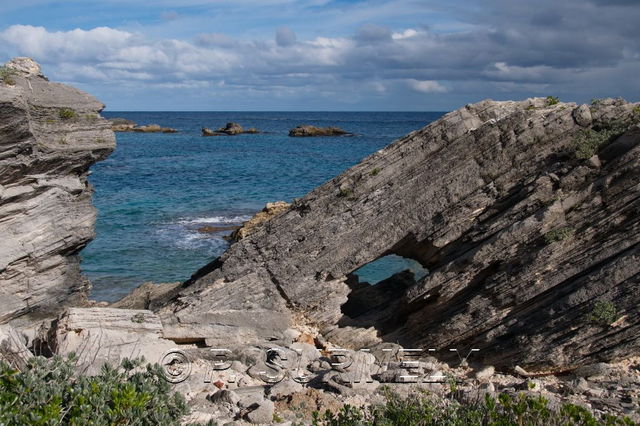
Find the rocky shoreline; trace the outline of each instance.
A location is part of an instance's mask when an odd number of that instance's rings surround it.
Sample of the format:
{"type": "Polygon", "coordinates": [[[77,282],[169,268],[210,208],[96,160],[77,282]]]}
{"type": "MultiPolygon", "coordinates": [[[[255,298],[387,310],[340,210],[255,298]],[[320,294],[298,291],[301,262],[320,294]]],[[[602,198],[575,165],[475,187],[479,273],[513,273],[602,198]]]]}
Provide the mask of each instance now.
{"type": "MultiPolygon", "coordinates": [[[[0,242],[0,359],[20,370],[35,356],[78,354],[77,370],[94,375],[104,363],[142,356],[163,366],[166,379],[187,399],[192,413],[183,422],[310,423],[312,411],[338,410],[345,404],[364,406],[381,403],[389,391],[405,396],[426,391],[443,401],[469,402],[500,394],[542,396],[554,407],[569,403],[585,407],[597,415],[615,414],[640,422],[640,322],[638,285],[640,278],[640,104],[606,98],[584,106],[537,97],[518,102],[485,101],[463,107],[397,141],[296,201],[271,203],[234,233],[230,249],[181,284],[145,284],[111,307],[86,301],[90,283],[80,274],[78,253],[94,236],[95,211],[87,178],[89,166],[107,157],[116,146],[111,124],[98,115],[104,106],[93,97],[68,86],[49,82],[32,59],[18,58],[5,65],[12,71],[12,81],[0,83],[0,124],[3,154],[0,158],[0,232],[10,237],[0,242]],[[418,260],[430,273],[419,280],[407,270],[373,286],[359,282],[353,271],[390,253],[418,260]]],[[[238,127],[226,125],[229,135],[238,127]]]]}

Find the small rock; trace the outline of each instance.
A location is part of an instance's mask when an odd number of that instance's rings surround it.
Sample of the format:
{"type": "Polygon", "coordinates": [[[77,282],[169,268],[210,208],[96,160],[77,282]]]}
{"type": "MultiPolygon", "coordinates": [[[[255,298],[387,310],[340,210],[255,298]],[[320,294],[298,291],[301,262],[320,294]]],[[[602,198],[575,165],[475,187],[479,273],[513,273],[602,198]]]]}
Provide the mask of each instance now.
{"type": "Polygon", "coordinates": [[[296,342],[298,342],[305,343],[310,345],[314,345],[314,337],[307,333],[302,333],[296,338],[296,342]]]}
{"type": "Polygon", "coordinates": [[[209,396],[209,400],[214,403],[227,403],[233,405],[237,405],[240,399],[237,393],[233,391],[229,390],[220,390],[209,396]]]}
{"type": "Polygon", "coordinates": [[[588,164],[591,166],[595,168],[600,168],[602,164],[600,159],[598,155],[597,154],[588,159],[588,164]]]}
{"type": "Polygon", "coordinates": [[[294,393],[299,392],[303,390],[303,386],[299,383],[291,379],[287,379],[280,382],[271,387],[269,391],[269,395],[276,397],[281,397],[290,395],[294,393]]]}
{"type": "Polygon", "coordinates": [[[475,375],[476,379],[482,382],[488,381],[495,373],[495,368],[492,366],[488,366],[478,371],[475,375]]]}
{"type": "Polygon", "coordinates": [[[573,117],[575,121],[579,126],[584,127],[589,127],[592,123],[592,117],[590,109],[587,105],[581,105],[573,110],[573,117]]]}
{"type": "Polygon", "coordinates": [[[275,409],[274,403],[269,400],[264,400],[256,409],[248,413],[245,417],[249,422],[256,424],[271,424],[273,421],[273,416],[275,409]]]}
{"type": "Polygon", "coordinates": [[[606,363],[595,363],[597,364],[592,364],[579,367],[573,373],[578,377],[584,377],[586,378],[603,376],[609,373],[611,369],[610,365],[606,363]]]}

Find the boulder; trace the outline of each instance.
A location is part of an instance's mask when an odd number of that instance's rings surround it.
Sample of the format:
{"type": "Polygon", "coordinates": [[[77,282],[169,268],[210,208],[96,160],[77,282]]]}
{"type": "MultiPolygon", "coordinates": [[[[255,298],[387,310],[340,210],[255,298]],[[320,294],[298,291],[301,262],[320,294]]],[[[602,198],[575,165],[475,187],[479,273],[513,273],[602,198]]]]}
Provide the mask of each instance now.
{"type": "Polygon", "coordinates": [[[353,136],[353,134],[337,127],[327,127],[323,128],[310,125],[301,125],[289,131],[289,137],[308,137],[331,136],[353,136]]]}
{"type": "Polygon", "coordinates": [[[115,139],[110,123],[98,115],[105,106],[92,96],[69,86],[51,82],[43,76],[37,63],[28,58],[16,58],[4,66],[11,71],[15,85],[0,85],[0,126],[2,133],[0,163],[0,233],[3,237],[0,246],[0,323],[11,321],[17,327],[27,325],[31,320],[54,316],[66,306],[84,303],[90,284],[81,274],[78,254],[95,236],[94,227],[96,212],[91,200],[92,188],[87,180],[90,166],[108,156],[115,147],[115,139]]]}
{"type": "Polygon", "coordinates": [[[229,135],[235,135],[239,134],[244,133],[244,128],[243,130],[242,126],[237,123],[232,122],[228,122],[225,126],[218,129],[217,132],[222,133],[229,135]]]}
{"type": "Polygon", "coordinates": [[[102,366],[107,362],[113,365],[118,365],[122,359],[143,357],[149,363],[162,363],[165,354],[175,348],[175,343],[163,338],[162,325],[158,317],[150,311],[144,310],[105,308],[69,308],[53,322],[45,337],[48,347],[53,354],[64,355],[75,353],[78,357],[77,366],[79,370],[91,375],[99,373],[102,366]]]}

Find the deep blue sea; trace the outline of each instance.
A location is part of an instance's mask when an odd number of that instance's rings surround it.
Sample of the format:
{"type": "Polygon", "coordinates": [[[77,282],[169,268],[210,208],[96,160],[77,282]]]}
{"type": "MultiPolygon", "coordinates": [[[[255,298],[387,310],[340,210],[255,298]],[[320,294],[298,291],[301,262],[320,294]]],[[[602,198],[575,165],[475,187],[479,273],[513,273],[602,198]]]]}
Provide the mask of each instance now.
{"type": "MultiPolygon", "coordinates": [[[[115,301],[144,281],[169,282],[185,280],[199,268],[220,255],[228,246],[221,234],[206,234],[196,231],[201,226],[239,224],[273,200],[290,201],[305,194],[396,139],[433,121],[443,114],[438,112],[103,112],[104,117],[124,117],[141,124],[155,123],[179,130],[176,134],[117,133],[117,148],[108,159],[93,166],[90,181],[95,187],[94,202],[98,209],[97,236],[82,252],[82,268],[93,284],[92,299],[115,301]],[[289,138],[288,131],[301,123],[322,126],[338,126],[357,135],[353,137],[289,138]],[[228,122],[236,122],[247,128],[254,127],[266,133],[249,135],[201,137],[201,127],[218,128],[228,122]]],[[[414,265],[400,258],[391,259],[364,267],[359,276],[372,283],[414,265]]]]}

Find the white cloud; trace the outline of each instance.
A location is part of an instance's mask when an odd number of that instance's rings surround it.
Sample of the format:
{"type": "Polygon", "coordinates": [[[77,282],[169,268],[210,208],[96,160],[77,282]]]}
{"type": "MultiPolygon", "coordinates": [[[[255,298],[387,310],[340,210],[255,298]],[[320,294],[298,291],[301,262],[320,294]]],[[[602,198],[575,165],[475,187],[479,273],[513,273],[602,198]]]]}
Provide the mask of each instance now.
{"type": "Polygon", "coordinates": [[[442,93],[447,92],[447,88],[442,85],[436,81],[432,80],[424,80],[424,81],[413,79],[409,79],[408,82],[409,86],[416,91],[424,93],[442,93]]]}

